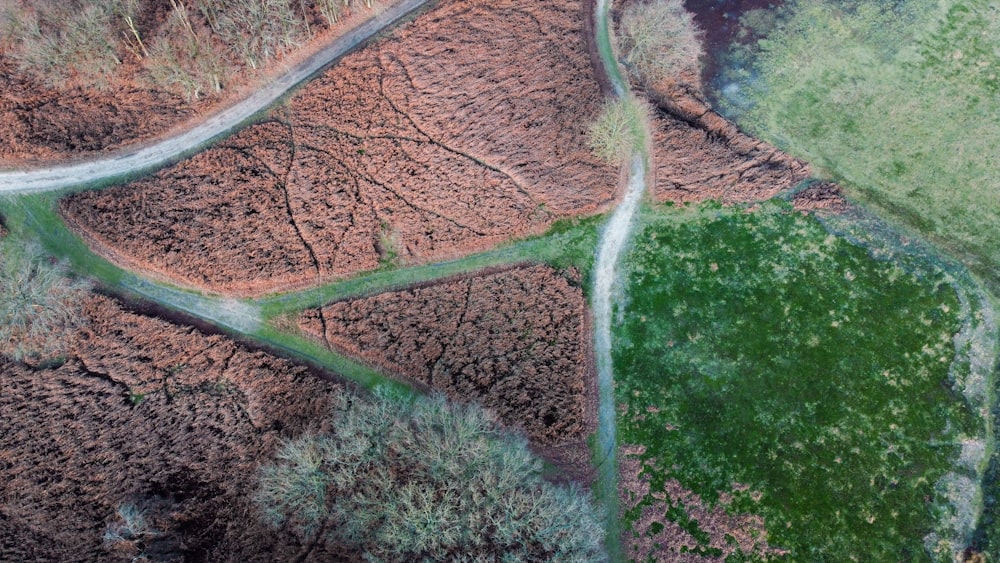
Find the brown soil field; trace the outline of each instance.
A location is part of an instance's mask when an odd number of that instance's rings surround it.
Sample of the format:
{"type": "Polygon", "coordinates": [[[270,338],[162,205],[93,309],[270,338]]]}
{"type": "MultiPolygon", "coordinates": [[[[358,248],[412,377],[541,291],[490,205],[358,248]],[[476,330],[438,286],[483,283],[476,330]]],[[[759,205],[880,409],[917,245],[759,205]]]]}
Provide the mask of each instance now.
{"type": "MultiPolygon", "coordinates": [[[[166,135],[175,130],[191,126],[203,117],[244,97],[257,86],[296,62],[303,59],[368,16],[365,10],[348,9],[337,24],[329,27],[312,3],[297,5],[306,14],[312,36],[304,41],[296,51],[284,54],[255,72],[234,59],[225,62],[232,66],[223,78],[222,92],[208,91],[195,99],[160,89],[151,81],[141,59],[120,41],[115,52],[121,63],[103,86],[72,80],[59,87],[48,85],[20,67],[5,48],[4,40],[0,37],[0,165],[42,164],[90,156],[114,151],[166,135]]],[[[172,11],[171,3],[163,0],[138,0],[137,30],[149,45],[158,37],[168,33],[167,21],[172,11]]],[[[188,6],[192,24],[200,31],[208,28],[196,8],[188,6]]],[[[216,44],[217,51],[221,52],[226,48],[216,44]]]]}
{"type": "Polygon", "coordinates": [[[307,310],[298,320],[301,330],[341,352],[361,359],[387,372],[443,392],[452,400],[476,401],[497,413],[506,425],[523,429],[533,442],[550,445],[581,441],[591,429],[594,410],[589,337],[585,301],[575,271],[558,272],[546,266],[536,265],[478,274],[330,304],[320,309],[307,310]]]}
{"type": "Polygon", "coordinates": [[[809,175],[808,166],[767,144],[742,133],[733,125],[712,111],[690,120],[671,112],[671,104],[662,104],[653,112],[655,175],[654,196],[658,201],[695,202],[711,199],[729,204],[766,200],[793,187],[809,175]]]}
{"type": "Polygon", "coordinates": [[[586,146],[587,123],[598,112],[602,99],[586,54],[581,3],[571,0],[546,2],[447,0],[383,40],[349,56],[299,91],[264,123],[251,126],[220,145],[138,182],[93,193],[80,193],[62,201],[63,216],[103,254],[123,265],[182,284],[220,293],[252,295],[301,287],[375,268],[386,262],[418,263],[451,258],[490,247],[511,238],[541,232],[559,217],[600,212],[615,198],[618,171],[597,161],[586,146]]]}
{"type": "Polygon", "coordinates": [[[211,102],[189,103],[179,96],[154,91],[131,83],[115,90],[97,90],[79,85],[65,89],[52,88],[19,71],[15,63],[0,53],[0,164],[13,165],[25,162],[54,161],[65,157],[110,150],[155,136],[211,107],[211,102]]]}
{"type": "Polygon", "coordinates": [[[0,561],[130,561],[143,550],[150,561],[225,561],[358,560],[349,553],[327,547],[298,545],[293,534],[259,525],[248,493],[254,489],[258,463],[269,459],[281,439],[299,435],[327,417],[332,398],[345,391],[343,385],[321,381],[304,368],[262,352],[250,350],[225,337],[202,332],[128,310],[108,297],[93,296],[83,305],[88,324],[76,337],[71,357],[58,368],[34,370],[0,359],[0,377],[4,391],[0,396],[0,561]],[[145,508],[150,525],[158,532],[139,545],[128,541],[106,546],[101,539],[121,502],[145,508]]]}

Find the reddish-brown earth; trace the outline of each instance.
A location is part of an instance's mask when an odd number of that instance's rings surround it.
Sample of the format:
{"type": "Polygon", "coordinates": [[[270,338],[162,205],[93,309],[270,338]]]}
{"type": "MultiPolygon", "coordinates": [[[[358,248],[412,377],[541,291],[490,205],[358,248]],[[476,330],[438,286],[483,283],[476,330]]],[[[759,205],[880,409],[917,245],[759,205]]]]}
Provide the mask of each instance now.
{"type": "MultiPolygon", "coordinates": [[[[148,77],[144,62],[126,48],[120,37],[111,38],[121,63],[103,86],[72,80],[59,87],[47,85],[28,71],[21,69],[5,48],[11,48],[0,37],[0,165],[49,162],[113,151],[161,136],[178,127],[189,127],[206,115],[243,97],[262,81],[279,72],[286,66],[304,58],[370,15],[364,10],[348,9],[342,19],[332,27],[328,26],[311,1],[296,7],[305,10],[312,36],[293,52],[285,54],[258,71],[252,71],[230,54],[226,63],[229,71],[223,78],[223,91],[205,91],[197,99],[159,89],[148,77]]],[[[139,0],[135,22],[138,31],[151,46],[156,38],[170,32],[167,23],[172,10],[171,3],[163,0],[139,0]]],[[[208,34],[207,24],[197,9],[188,5],[190,20],[195,28],[208,34]]],[[[213,46],[218,53],[226,52],[226,47],[219,43],[213,46]]]]}
{"type": "Polygon", "coordinates": [[[506,425],[522,428],[534,442],[551,445],[579,441],[590,431],[592,411],[592,378],[585,302],[576,272],[558,272],[546,266],[536,265],[483,273],[336,303],[305,312],[298,321],[303,331],[326,342],[331,348],[362,359],[383,370],[440,391],[456,401],[476,401],[497,413],[506,425]]]}
{"type": "Polygon", "coordinates": [[[737,203],[766,200],[793,187],[810,175],[807,166],[768,144],[743,134],[734,126],[710,110],[698,117],[689,119],[683,114],[674,113],[671,103],[662,103],[653,113],[655,173],[654,197],[659,201],[694,202],[710,199],[726,203],[737,203]]]}
{"type": "Polygon", "coordinates": [[[490,247],[509,238],[541,232],[557,218],[601,211],[614,199],[618,171],[598,162],[586,147],[586,125],[602,101],[589,65],[582,33],[582,7],[575,1],[530,2],[447,0],[384,40],[350,56],[302,89],[266,123],[252,126],[220,146],[133,184],[72,196],[62,203],[63,214],[103,253],[119,263],[184,284],[222,293],[255,294],[300,287],[370,269],[391,260],[413,263],[451,258],[490,247]]]}
{"type": "Polygon", "coordinates": [[[143,549],[151,561],[290,561],[306,554],[310,560],[357,560],[351,554],[322,546],[299,546],[292,534],[259,525],[250,496],[255,484],[258,463],[268,460],[280,440],[313,428],[326,418],[333,398],[344,391],[341,385],[324,382],[291,362],[245,348],[231,340],[128,311],[108,298],[93,296],[84,305],[88,325],[76,336],[71,357],[61,367],[36,371],[0,359],[0,520],[0,561],[129,561],[143,549]],[[127,501],[148,509],[150,524],[160,533],[139,546],[127,541],[108,547],[101,542],[107,524],[116,523],[115,508],[127,501]]]}
{"type": "Polygon", "coordinates": [[[0,163],[15,164],[20,162],[54,160],[66,156],[103,151],[154,136],[210,107],[208,101],[192,104],[177,96],[144,88],[131,83],[112,90],[97,90],[79,85],[63,89],[49,87],[18,70],[14,62],[0,54],[0,163]]]}
{"type": "Polygon", "coordinates": [[[733,483],[733,492],[723,492],[715,506],[710,506],[698,495],[684,488],[676,479],[668,478],[661,490],[652,490],[647,468],[655,470],[655,460],[641,461],[640,456],[646,451],[644,446],[622,445],[620,456],[619,497],[623,500],[624,510],[631,510],[644,503],[640,516],[624,539],[625,548],[630,560],[642,561],[646,560],[700,563],[711,561],[721,563],[734,555],[751,556],[758,560],[766,560],[773,556],[787,555],[786,551],[769,546],[763,519],[758,515],[733,513],[731,505],[736,494],[745,495],[756,502],[760,493],[749,491],[749,486],[733,483]],[[706,540],[698,538],[678,522],[678,515],[696,526],[706,540]],[[701,552],[714,549],[719,555],[706,555],[701,552]]]}

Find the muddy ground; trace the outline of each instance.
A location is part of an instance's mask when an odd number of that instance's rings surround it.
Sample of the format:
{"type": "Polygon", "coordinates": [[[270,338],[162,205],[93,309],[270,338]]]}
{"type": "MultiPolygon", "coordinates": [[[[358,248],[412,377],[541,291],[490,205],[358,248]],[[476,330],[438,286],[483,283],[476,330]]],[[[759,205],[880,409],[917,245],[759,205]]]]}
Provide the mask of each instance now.
{"type": "Polygon", "coordinates": [[[268,460],[279,441],[320,425],[335,395],[346,392],[342,384],[320,381],[304,368],[262,352],[250,350],[228,339],[127,310],[109,298],[92,296],[83,307],[89,323],[76,338],[71,357],[61,367],[34,371],[0,359],[0,520],[0,561],[128,561],[144,550],[151,560],[232,561],[292,560],[307,555],[309,560],[351,560],[351,554],[319,545],[315,551],[295,543],[294,536],[259,525],[248,494],[254,487],[258,462],[268,460]],[[159,533],[145,537],[144,545],[125,542],[107,546],[102,540],[107,524],[116,522],[117,505],[130,502],[147,509],[151,526],[159,533]]]}
{"type": "Polygon", "coordinates": [[[303,313],[298,322],[301,329],[336,350],[361,359],[385,371],[445,393],[451,400],[476,401],[497,413],[506,425],[523,429],[535,444],[554,445],[581,442],[592,429],[593,397],[589,330],[579,274],[573,271],[558,272],[546,266],[536,265],[482,273],[335,303],[303,313]]]}
{"type": "Polygon", "coordinates": [[[599,212],[613,202],[618,171],[597,161],[585,145],[588,119],[598,112],[602,98],[592,74],[582,32],[582,5],[575,1],[445,1],[380,42],[355,53],[304,87],[263,123],[252,126],[218,146],[133,184],[72,196],[62,203],[63,214],[101,253],[126,266],[179,283],[221,293],[252,295],[306,286],[395,262],[409,264],[446,259],[485,249],[510,238],[541,232],[557,218],[599,212]]]}
{"type": "Polygon", "coordinates": [[[157,135],[211,107],[209,100],[191,104],[179,96],[152,90],[130,82],[115,90],[97,90],[77,85],[64,89],[52,88],[18,70],[14,62],[0,54],[0,165],[13,165],[25,162],[41,162],[113,149],[157,135]]]}

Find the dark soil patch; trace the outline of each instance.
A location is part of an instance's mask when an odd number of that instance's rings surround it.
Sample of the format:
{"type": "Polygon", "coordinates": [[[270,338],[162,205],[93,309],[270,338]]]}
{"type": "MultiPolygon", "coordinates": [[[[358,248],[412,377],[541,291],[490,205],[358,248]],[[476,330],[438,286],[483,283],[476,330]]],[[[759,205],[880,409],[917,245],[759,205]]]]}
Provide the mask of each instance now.
{"type": "Polygon", "coordinates": [[[446,1],[385,40],[349,56],[300,91],[270,122],[252,126],[222,145],[131,185],[71,197],[62,203],[63,213],[107,256],[123,265],[212,291],[246,295],[302,287],[394,262],[413,263],[441,260],[485,249],[509,238],[542,232],[557,218],[599,212],[615,197],[616,171],[596,161],[585,145],[587,123],[602,101],[585,52],[581,5],[571,0],[541,3],[446,1]]]}
{"type": "Polygon", "coordinates": [[[213,336],[125,310],[109,298],[94,296],[84,306],[90,325],[77,336],[72,357],[58,368],[35,371],[5,361],[2,366],[3,393],[0,397],[0,561],[44,560],[79,561],[129,560],[143,549],[157,560],[225,561],[286,561],[301,556],[311,560],[352,560],[352,555],[331,548],[300,546],[292,535],[259,525],[249,494],[254,488],[258,463],[269,458],[281,439],[298,435],[325,420],[333,397],[344,391],[342,386],[318,380],[304,368],[261,352],[251,351],[222,336],[213,336]],[[147,510],[148,521],[158,532],[138,545],[130,541],[106,546],[101,539],[119,504],[131,502],[147,510]]]}
{"type": "Polygon", "coordinates": [[[703,43],[706,55],[703,66],[702,82],[707,85],[714,81],[724,63],[724,57],[734,42],[748,43],[756,40],[757,36],[740,21],[744,14],[751,11],[764,11],[775,13],[784,4],[784,0],[685,0],[684,4],[686,9],[694,14],[695,20],[703,32],[703,43]]]}
{"type": "Polygon", "coordinates": [[[495,411],[507,425],[523,429],[534,442],[549,445],[580,441],[590,429],[591,372],[588,368],[589,333],[585,326],[585,301],[577,280],[569,273],[563,275],[546,266],[525,266],[334,303],[302,314],[298,324],[306,333],[325,340],[331,348],[363,359],[384,370],[443,392],[455,401],[474,400],[495,411]]]}
{"type": "Polygon", "coordinates": [[[840,188],[837,184],[830,182],[817,182],[794,194],[791,202],[795,208],[803,211],[813,211],[822,210],[837,213],[848,211],[849,203],[844,198],[840,188]]]}

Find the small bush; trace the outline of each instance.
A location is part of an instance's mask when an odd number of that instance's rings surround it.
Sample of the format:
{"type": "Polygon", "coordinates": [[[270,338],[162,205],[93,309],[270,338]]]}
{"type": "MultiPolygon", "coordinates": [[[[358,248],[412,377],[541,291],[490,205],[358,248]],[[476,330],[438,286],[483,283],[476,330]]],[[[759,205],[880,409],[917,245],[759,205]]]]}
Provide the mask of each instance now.
{"type": "Polygon", "coordinates": [[[103,538],[105,544],[111,545],[126,542],[137,542],[155,533],[150,526],[146,517],[146,512],[133,503],[123,503],[117,507],[115,521],[107,525],[103,538]]]}
{"type": "Polygon", "coordinates": [[[632,154],[644,151],[649,136],[647,127],[648,117],[648,107],[632,95],[623,98],[607,100],[600,114],[589,130],[589,144],[595,155],[611,164],[620,164],[628,159],[632,154]]]}
{"type": "Polygon", "coordinates": [[[81,323],[79,308],[81,294],[88,285],[84,282],[67,278],[64,265],[52,263],[37,246],[18,248],[7,242],[0,247],[0,353],[18,361],[37,362],[63,355],[66,351],[68,334],[81,323]]]}
{"type": "Polygon", "coordinates": [[[621,27],[623,33],[622,44],[623,62],[637,78],[650,85],[668,81],[675,81],[682,76],[697,77],[700,71],[699,60],[703,54],[702,46],[699,37],[700,32],[691,14],[685,10],[681,0],[652,0],[631,5],[624,10],[621,27]]]}
{"type": "Polygon", "coordinates": [[[405,405],[386,396],[376,396],[373,400],[345,399],[334,409],[331,434],[308,435],[285,444],[274,463],[263,468],[256,499],[265,520],[275,526],[286,524],[308,539],[323,534],[327,540],[363,551],[370,559],[391,561],[448,560],[503,556],[504,560],[539,560],[588,561],[602,560],[603,531],[588,496],[575,488],[556,486],[541,479],[541,462],[528,451],[525,440],[504,435],[492,415],[474,406],[450,406],[441,396],[405,405]]]}

